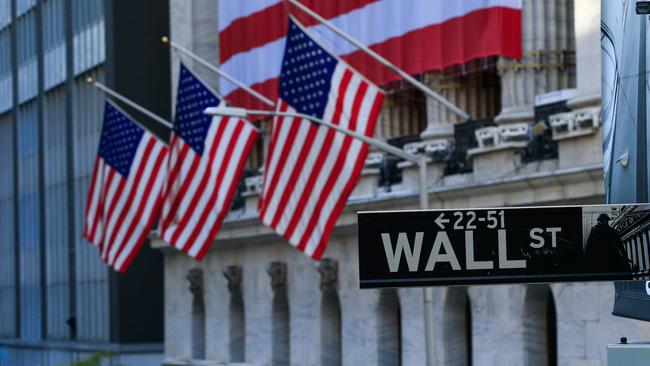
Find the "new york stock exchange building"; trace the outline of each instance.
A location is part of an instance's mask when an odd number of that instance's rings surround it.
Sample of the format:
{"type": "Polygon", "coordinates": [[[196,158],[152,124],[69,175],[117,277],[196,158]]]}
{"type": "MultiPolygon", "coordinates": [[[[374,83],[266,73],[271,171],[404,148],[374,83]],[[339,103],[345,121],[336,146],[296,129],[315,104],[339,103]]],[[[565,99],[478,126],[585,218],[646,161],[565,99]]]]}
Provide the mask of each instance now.
{"type": "MultiPolygon", "coordinates": [[[[379,52],[403,52],[402,67],[430,56],[439,67],[416,74],[418,78],[474,118],[467,123],[443,106],[401,80],[382,83],[387,91],[375,136],[428,159],[428,194],[430,208],[595,204],[604,202],[602,151],[600,67],[600,1],[580,0],[519,1],[485,1],[496,7],[481,14],[508,23],[509,12],[497,13],[499,6],[521,6],[521,60],[508,57],[511,26],[499,25],[501,51],[463,59],[458,47],[470,53],[483,42],[496,42],[496,38],[453,38],[453,32],[471,32],[472,13],[446,24],[455,31],[437,33],[449,37],[425,41],[412,51],[407,40],[374,48],[379,52]],[[458,58],[448,59],[438,51],[447,49],[458,58]]],[[[420,288],[359,290],[356,211],[418,209],[418,167],[371,148],[359,181],[335,225],[321,261],[311,260],[259,221],[257,210],[270,125],[261,121],[262,138],[249,160],[239,197],[207,255],[200,264],[155,238],[151,244],[165,253],[165,362],[169,365],[189,365],[196,360],[209,360],[205,364],[233,363],[286,365],[425,365],[424,297],[420,288]]],[[[650,335],[650,326],[611,315],[615,291],[612,283],[578,283],[572,284],[450,287],[434,289],[436,357],[440,365],[606,365],[606,344],[618,341],[619,337],[642,338],[650,335]]],[[[170,1],[171,37],[205,58],[222,60],[221,66],[264,90],[278,86],[262,76],[276,37],[238,35],[244,25],[261,30],[273,8],[256,13],[239,7],[200,1],[170,1]],[[217,22],[221,33],[208,26],[217,22]]],[[[392,81],[390,71],[365,66],[345,41],[316,27],[313,34],[323,36],[323,42],[336,42],[334,48],[370,77],[373,71],[392,81]]],[[[334,8],[326,11],[343,29],[354,31],[355,12],[373,12],[372,5],[340,14],[334,8]]],[[[236,88],[221,80],[221,93],[244,98],[236,88]]],[[[389,19],[385,29],[372,29],[380,33],[396,32],[389,19]]],[[[179,58],[174,55],[171,72],[175,75],[179,58]]]]}
{"type": "MultiPolygon", "coordinates": [[[[329,71],[345,85],[384,93],[367,112],[378,116],[374,137],[427,161],[426,189],[429,208],[466,208],[604,204],[601,113],[601,16],[599,0],[350,0],[301,2],[447,100],[446,104],[376,61],[288,0],[150,0],[142,1],[12,0],[0,9],[0,49],[11,55],[11,62],[0,59],[0,84],[9,88],[0,92],[0,180],[0,224],[0,366],[61,365],[107,349],[116,357],[110,365],[426,365],[428,355],[435,355],[436,365],[606,366],[608,345],[621,338],[650,339],[649,324],[613,316],[614,283],[606,282],[434,287],[430,300],[420,288],[360,289],[357,212],[420,209],[418,165],[372,147],[356,162],[353,143],[336,163],[304,153],[323,141],[300,130],[272,128],[281,117],[250,117],[256,129],[231,206],[211,243],[195,253],[176,249],[157,224],[128,270],[121,275],[104,264],[93,246],[81,238],[88,187],[92,186],[93,162],[101,136],[105,96],[84,81],[89,75],[173,122],[185,110],[176,108],[194,89],[184,83],[190,72],[230,106],[270,112],[301,101],[310,112],[320,108],[318,75],[329,71]],[[435,350],[428,350],[424,308],[433,301],[435,350]],[[335,177],[352,165],[359,181],[341,182],[335,177]],[[273,138],[293,138],[296,149],[279,149],[273,138]],[[302,166],[293,173],[267,178],[287,164],[302,166]],[[301,182],[301,172],[319,166],[323,173],[301,182]],[[208,64],[212,64],[240,83],[218,76],[208,64]],[[300,214],[287,217],[281,207],[293,207],[300,214]],[[338,57],[357,71],[338,71],[342,64],[338,57]],[[297,245],[289,238],[304,235],[297,245]],[[269,199],[269,183],[277,194],[269,199]],[[321,56],[321,48],[334,56],[321,56]],[[329,200],[338,194],[344,201],[329,200]]],[[[650,269],[648,231],[627,229],[624,240],[641,269],[650,269]]],[[[364,101],[349,97],[351,111],[341,107],[345,116],[365,111],[364,101]]],[[[155,135],[162,136],[170,132],[145,121],[155,135]]]]}

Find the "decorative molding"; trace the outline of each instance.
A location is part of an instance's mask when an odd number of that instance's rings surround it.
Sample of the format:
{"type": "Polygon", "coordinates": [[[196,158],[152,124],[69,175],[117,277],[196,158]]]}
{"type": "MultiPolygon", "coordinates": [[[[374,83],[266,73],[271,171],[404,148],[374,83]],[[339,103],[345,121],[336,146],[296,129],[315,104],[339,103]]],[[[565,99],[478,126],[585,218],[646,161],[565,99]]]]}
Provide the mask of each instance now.
{"type": "Polygon", "coordinates": [[[381,164],[383,157],[384,154],[381,152],[369,152],[367,156],[364,165],[364,167],[377,167],[381,164]]]}
{"type": "Polygon", "coordinates": [[[569,112],[557,114],[550,116],[550,123],[553,135],[553,139],[557,141],[560,140],[579,137],[596,133],[601,123],[601,113],[599,107],[592,107],[590,108],[584,108],[569,112]]]}
{"type": "Polygon", "coordinates": [[[262,186],[263,182],[263,175],[259,174],[252,176],[244,178],[245,187],[245,191],[241,194],[246,197],[247,196],[258,195],[261,191],[262,186]]]}
{"type": "Polygon", "coordinates": [[[272,262],[269,266],[267,272],[271,278],[271,284],[273,291],[286,290],[287,286],[287,267],[286,263],[280,262],[272,262]]]}
{"type": "Polygon", "coordinates": [[[232,265],[234,266],[228,266],[223,272],[223,274],[226,279],[228,283],[228,288],[231,293],[237,291],[241,291],[243,275],[242,268],[239,266],[232,265]]]}
{"type": "Polygon", "coordinates": [[[327,289],[338,288],[338,261],[332,260],[334,259],[324,258],[319,261],[316,268],[321,276],[320,287],[323,291],[327,289]]]}
{"type": "Polygon", "coordinates": [[[528,123],[512,123],[503,125],[480,128],[475,131],[475,136],[478,143],[478,147],[468,150],[468,156],[478,155],[490,152],[511,149],[523,149],[527,147],[531,137],[531,125],[528,123]]]}
{"type": "Polygon", "coordinates": [[[189,290],[192,294],[195,300],[203,298],[204,290],[204,281],[203,270],[198,268],[193,268],[188,271],[186,278],[189,283],[189,290]]]}

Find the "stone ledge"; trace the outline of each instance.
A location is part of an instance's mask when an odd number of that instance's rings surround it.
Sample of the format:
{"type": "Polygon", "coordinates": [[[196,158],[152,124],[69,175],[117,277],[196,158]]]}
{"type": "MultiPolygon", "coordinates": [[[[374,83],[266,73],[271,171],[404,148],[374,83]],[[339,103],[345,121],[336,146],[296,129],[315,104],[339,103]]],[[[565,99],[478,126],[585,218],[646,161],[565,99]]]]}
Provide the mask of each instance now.
{"type": "Polygon", "coordinates": [[[567,106],[572,109],[577,109],[585,107],[598,106],[601,102],[601,93],[597,92],[598,93],[594,93],[585,95],[581,95],[571,99],[567,102],[567,106]]]}
{"type": "Polygon", "coordinates": [[[141,354],[145,353],[149,354],[162,353],[164,349],[163,343],[151,343],[131,344],[104,342],[65,341],[49,340],[28,340],[12,338],[0,338],[0,347],[7,347],[33,349],[41,349],[63,351],[93,352],[108,351],[121,354],[141,354]]]}
{"type": "Polygon", "coordinates": [[[582,137],[592,135],[598,132],[598,128],[593,128],[589,129],[569,132],[568,133],[560,134],[555,135],[553,138],[554,141],[560,141],[579,138],[582,137]]]}
{"type": "Polygon", "coordinates": [[[508,150],[513,149],[525,149],[528,145],[529,142],[525,141],[519,142],[503,142],[497,146],[493,146],[484,148],[477,148],[469,149],[467,153],[469,157],[485,154],[493,152],[508,150]]]}
{"type": "MultiPolygon", "coordinates": [[[[577,167],[538,172],[522,175],[515,175],[504,178],[487,179],[477,182],[429,189],[430,207],[442,208],[465,207],[472,205],[476,207],[513,206],[536,203],[568,201],[588,198],[604,194],[603,173],[602,163],[577,167]],[[479,206],[476,202],[481,202],[479,206]]],[[[349,200],[335,227],[333,234],[356,230],[358,211],[415,210],[419,209],[417,192],[407,191],[379,195],[373,198],[349,200]]],[[[211,250],[230,246],[253,245],[263,245],[278,239],[278,235],[262,223],[255,214],[234,219],[228,217],[224,223],[211,250]]],[[[181,253],[153,234],[151,246],[166,253],[181,253]]]]}

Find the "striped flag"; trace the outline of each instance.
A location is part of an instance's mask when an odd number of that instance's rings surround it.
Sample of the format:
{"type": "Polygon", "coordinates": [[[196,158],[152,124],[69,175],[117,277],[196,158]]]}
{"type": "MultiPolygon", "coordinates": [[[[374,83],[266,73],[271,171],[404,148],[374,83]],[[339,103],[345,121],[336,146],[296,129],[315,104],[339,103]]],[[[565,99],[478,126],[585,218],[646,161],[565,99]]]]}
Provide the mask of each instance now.
{"type": "MultiPolygon", "coordinates": [[[[415,74],[442,69],[483,57],[500,56],[518,59],[522,56],[522,0],[340,0],[334,1],[312,0],[299,0],[362,43],[368,46],[408,73],[415,74]]],[[[358,50],[327,28],[284,0],[254,0],[238,1],[219,1],[220,60],[222,69],[272,99],[277,97],[280,64],[286,40],[288,9],[329,49],[378,85],[384,85],[400,77],[358,50]]],[[[265,106],[231,84],[223,83],[220,90],[228,100],[241,106],[265,108],[265,106]]]]}
{"type": "Polygon", "coordinates": [[[254,125],[241,119],[224,117],[211,117],[203,114],[204,108],[218,106],[221,102],[209,88],[181,64],[176,105],[176,117],[171,139],[169,163],[169,173],[164,186],[164,202],[160,224],[160,237],[182,251],[199,260],[203,258],[216,235],[222,222],[228,213],[247,157],[258,132],[254,125]]]}
{"type": "Polygon", "coordinates": [[[152,134],[141,127],[108,101],[105,107],[104,120],[98,153],[88,195],[83,236],[98,247],[103,260],[117,271],[124,272],[140,249],[150,231],[162,201],[160,193],[166,171],[164,164],[169,149],[152,134]]]}
{"type": "MultiPolygon", "coordinates": [[[[360,175],[367,153],[368,146],[360,141],[328,128],[306,120],[286,117],[275,118],[272,128],[264,180],[260,200],[259,213],[262,221],[310,257],[318,260],[325,250],[331,231],[360,175]]],[[[382,92],[343,62],[338,60],[313,41],[296,22],[290,20],[280,80],[280,100],[278,106],[279,111],[298,112],[316,117],[372,138],[383,98],[382,92]]]]}

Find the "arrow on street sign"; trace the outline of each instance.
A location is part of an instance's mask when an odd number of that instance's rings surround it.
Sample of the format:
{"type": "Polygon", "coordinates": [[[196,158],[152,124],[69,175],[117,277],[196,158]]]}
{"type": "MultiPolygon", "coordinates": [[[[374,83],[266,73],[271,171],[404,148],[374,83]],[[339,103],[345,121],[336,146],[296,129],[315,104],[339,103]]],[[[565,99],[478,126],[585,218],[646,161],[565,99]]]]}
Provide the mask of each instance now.
{"type": "Polygon", "coordinates": [[[449,223],[449,219],[445,219],[444,217],[444,213],[442,213],[433,221],[441,228],[439,229],[443,230],[445,229],[444,224],[449,223]]]}

